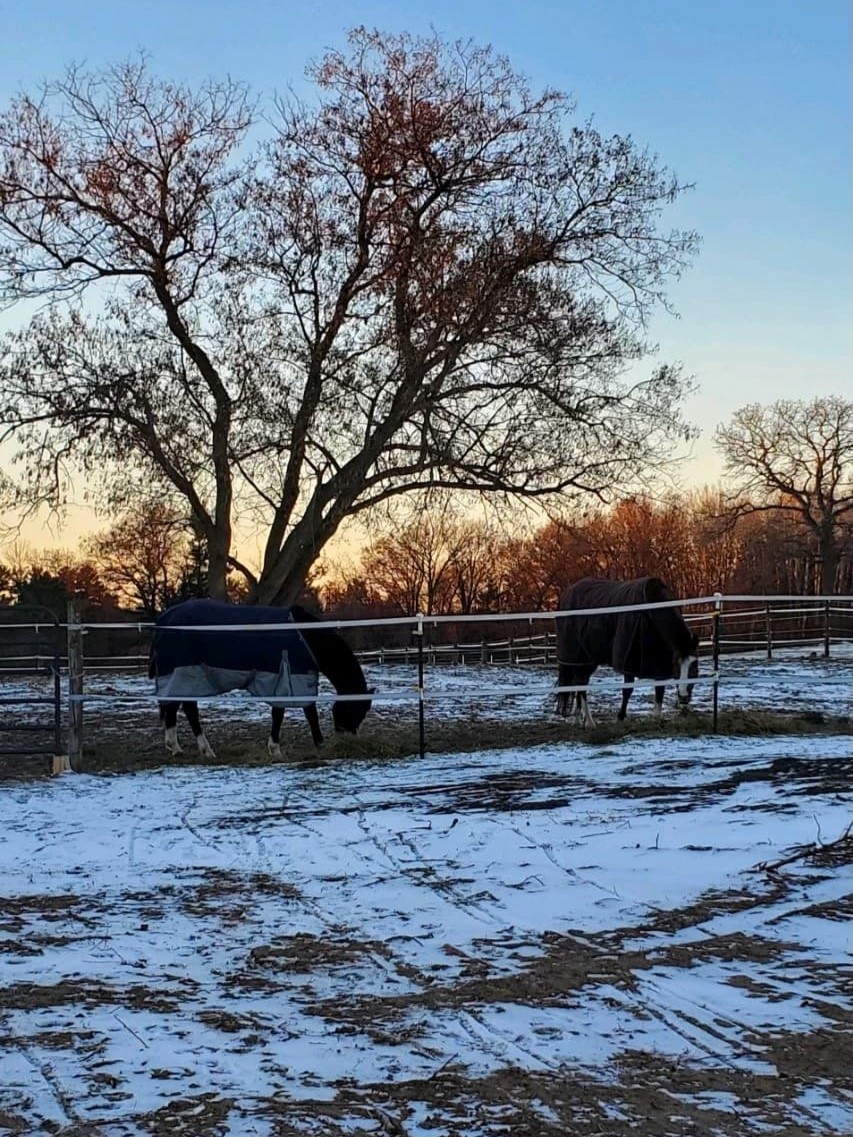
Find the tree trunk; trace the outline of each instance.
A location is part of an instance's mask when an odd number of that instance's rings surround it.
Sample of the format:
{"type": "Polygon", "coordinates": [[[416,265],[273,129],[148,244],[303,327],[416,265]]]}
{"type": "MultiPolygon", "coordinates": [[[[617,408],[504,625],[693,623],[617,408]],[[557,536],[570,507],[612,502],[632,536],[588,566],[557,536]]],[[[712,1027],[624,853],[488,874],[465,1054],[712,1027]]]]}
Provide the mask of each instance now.
{"type": "Polygon", "coordinates": [[[230,544],[230,535],[223,540],[223,535],[217,533],[208,542],[208,568],[207,579],[209,596],[213,599],[224,601],[228,600],[227,585],[228,563],[228,552],[230,544]]]}
{"type": "Polygon", "coordinates": [[[262,573],[257,583],[250,593],[249,602],[262,605],[285,606],[295,602],[304,586],[309,571],[316,558],[317,552],[316,543],[307,532],[307,527],[303,520],[290,534],[277,558],[268,571],[262,573]]]}
{"type": "Polygon", "coordinates": [[[821,579],[819,583],[819,593],[828,595],[835,592],[835,581],[838,565],[839,555],[834,532],[823,532],[820,538],[821,570],[821,579]]]}

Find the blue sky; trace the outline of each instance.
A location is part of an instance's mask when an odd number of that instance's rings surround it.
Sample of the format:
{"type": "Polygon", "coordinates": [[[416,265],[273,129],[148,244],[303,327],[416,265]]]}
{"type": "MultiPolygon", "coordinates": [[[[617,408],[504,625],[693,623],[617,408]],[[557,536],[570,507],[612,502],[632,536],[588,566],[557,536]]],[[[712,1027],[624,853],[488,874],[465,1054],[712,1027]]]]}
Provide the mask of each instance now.
{"type": "Polygon", "coordinates": [[[429,31],[495,45],[538,87],[554,85],[574,95],[581,118],[593,115],[602,132],[629,133],[696,188],[673,207],[671,222],[698,230],[704,240],[698,261],[670,294],[681,318],[661,315],[650,328],[664,361],[681,360],[701,386],[686,411],[704,433],[683,476],[688,485],[717,481],[721,467],[710,440],[714,426],[746,402],[853,392],[853,321],[851,255],[851,8],[849,0],[536,0],[510,4],[495,0],[375,0],[359,2],[291,0],[147,3],[95,0],[80,4],[34,0],[4,7],[0,49],[0,101],[58,75],[71,60],[98,66],[147,49],[161,75],[190,81],[228,73],[263,93],[302,83],[305,62],[344,42],[346,28],[357,23],[389,30],[429,31]]]}

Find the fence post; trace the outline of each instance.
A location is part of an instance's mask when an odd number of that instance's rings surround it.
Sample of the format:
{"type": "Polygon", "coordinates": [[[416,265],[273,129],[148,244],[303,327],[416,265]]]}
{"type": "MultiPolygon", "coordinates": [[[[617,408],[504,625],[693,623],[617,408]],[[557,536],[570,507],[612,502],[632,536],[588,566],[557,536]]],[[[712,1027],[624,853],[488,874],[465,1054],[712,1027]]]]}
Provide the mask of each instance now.
{"type": "Polygon", "coordinates": [[[713,722],[713,732],[717,733],[718,725],[719,679],[720,633],[720,623],[723,599],[721,593],[715,593],[715,609],[713,617],[713,690],[712,694],[713,702],[712,718],[713,722]]]}
{"type": "Polygon", "coordinates": [[[61,709],[61,648],[60,644],[61,626],[58,621],[54,627],[52,668],[53,676],[54,723],[54,735],[53,774],[60,774],[68,771],[70,767],[67,754],[62,751],[61,709]]]}
{"type": "Polygon", "coordinates": [[[767,660],[772,661],[772,650],[773,646],[772,639],[772,626],[771,607],[769,601],[765,606],[766,611],[765,616],[766,631],[767,651],[767,660]]]}
{"type": "Polygon", "coordinates": [[[422,760],[425,756],[425,725],[424,702],[424,654],[423,647],[424,637],[423,614],[417,613],[417,625],[412,634],[417,637],[418,693],[418,723],[419,755],[422,760]]]}
{"type": "Polygon", "coordinates": [[[828,599],[824,601],[824,658],[830,658],[830,644],[831,640],[830,629],[830,602],[828,599]]]}
{"type": "Polygon", "coordinates": [[[72,771],[81,773],[83,766],[83,688],[84,666],[82,616],[83,605],[81,597],[76,596],[69,599],[67,608],[68,664],[68,691],[69,695],[68,718],[68,759],[72,771]]]}

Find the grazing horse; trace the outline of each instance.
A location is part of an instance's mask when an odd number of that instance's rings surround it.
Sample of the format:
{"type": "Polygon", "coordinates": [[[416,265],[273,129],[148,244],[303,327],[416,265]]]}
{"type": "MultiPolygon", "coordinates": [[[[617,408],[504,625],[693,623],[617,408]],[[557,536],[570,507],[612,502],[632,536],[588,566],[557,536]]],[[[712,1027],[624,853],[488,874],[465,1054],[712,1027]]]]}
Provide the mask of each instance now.
{"type": "MultiPolygon", "coordinates": [[[[648,610],[559,617],[557,621],[558,686],[586,685],[599,664],[623,673],[626,683],[632,684],[637,677],[657,680],[676,679],[678,702],[683,708],[689,704],[693,686],[688,680],[698,677],[698,639],[688,628],[680,612],[674,607],[648,610]]],[[[583,579],[570,586],[561,597],[560,606],[565,612],[672,601],[676,597],[656,576],[622,582],[593,578],[583,579]]],[[[582,717],[584,726],[594,726],[585,692],[559,694],[556,708],[564,717],[573,703],[577,719],[582,717]]],[[[633,687],[625,686],[617,719],[624,720],[633,687]]],[[[665,686],[655,685],[655,715],[661,715],[665,686]]]]}
{"type": "MultiPolygon", "coordinates": [[[[232,605],[208,599],[194,599],[170,607],[155,622],[148,673],[155,682],[165,734],[165,748],[172,754],[182,753],[177,738],[177,712],[181,705],[203,756],[216,757],[198,718],[197,698],[242,688],[261,699],[317,695],[319,671],[329,679],[339,695],[369,694],[363,671],[349,645],[335,632],[300,606],[285,608],[232,605]],[[264,630],[216,631],[214,627],[289,623],[316,623],[319,627],[299,630],[282,627],[264,630]]],[[[372,705],[370,699],[334,702],[332,710],[335,731],[355,733],[372,705]]],[[[271,756],[280,756],[280,731],[284,715],[283,705],[272,705],[271,729],[267,747],[271,756]]],[[[303,707],[315,745],[319,746],[323,740],[316,703],[307,701],[303,707]]]]}

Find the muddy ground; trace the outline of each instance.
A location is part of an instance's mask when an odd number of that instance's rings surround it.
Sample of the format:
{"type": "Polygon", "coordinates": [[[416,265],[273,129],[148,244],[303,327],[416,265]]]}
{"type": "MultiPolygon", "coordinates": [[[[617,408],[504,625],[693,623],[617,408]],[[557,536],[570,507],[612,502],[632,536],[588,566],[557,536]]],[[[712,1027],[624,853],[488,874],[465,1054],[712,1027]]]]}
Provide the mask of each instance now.
{"type": "Polygon", "coordinates": [[[430,724],[429,745],[457,755],[399,758],[416,750],[417,734],[387,714],[374,721],[369,740],[336,741],[317,759],[297,719],[288,728],[289,763],[239,772],[234,763],[266,763],[259,728],[207,715],[222,767],[165,770],[155,723],[149,741],[131,712],[92,723],[86,765],[102,777],[48,780],[20,768],[6,781],[0,915],[0,1134],[56,1133],[68,1137],[275,1137],[366,1133],[614,1137],[805,1135],[849,1132],[853,1114],[853,978],[849,945],[853,900],[853,840],[840,826],[849,809],[853,760],[845,723],[820,716],[731,715],[714,741],[701,718],[604,726],[593,736],[556,722],[430,724]]]}

